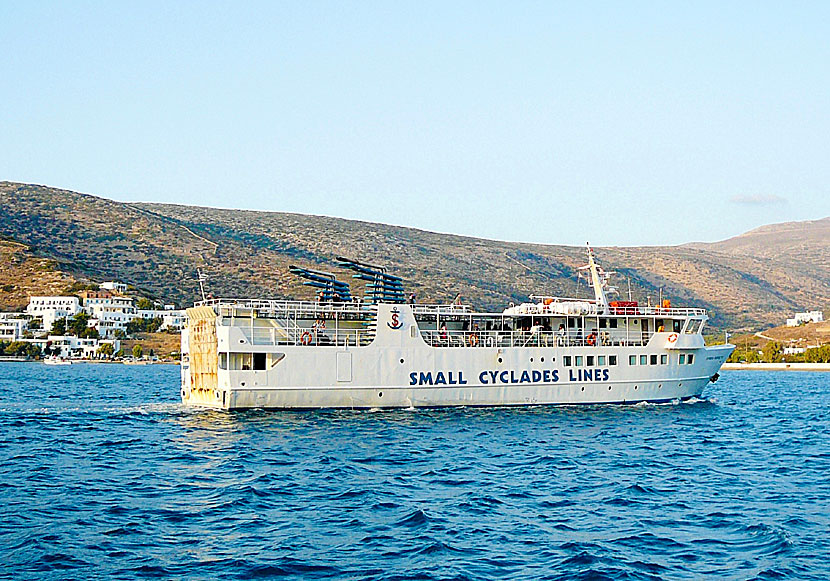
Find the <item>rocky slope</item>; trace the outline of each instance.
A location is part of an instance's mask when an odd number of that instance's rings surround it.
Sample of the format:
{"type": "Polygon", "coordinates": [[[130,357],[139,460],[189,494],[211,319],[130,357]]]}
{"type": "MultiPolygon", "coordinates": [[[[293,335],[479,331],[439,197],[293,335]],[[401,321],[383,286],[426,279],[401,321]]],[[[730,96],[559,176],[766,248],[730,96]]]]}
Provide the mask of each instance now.
{"type": "MultiPolygon", "coordinates": [[[[197,298],[196,268],[206,271],[209,291],[220,296],[309,297],[311,292],[286,271],[291,264],[337,271],[333,258],[342,255],[390,267],[421,300],[449,301],[459,292],[464,300],[482,308],[499,308],[510,302],[524,301],[530,293],[587,296],[589,291],[575,269],[585,262],[585,248],[504,242],[441,234],[409,228],[324,217],[282,213],[216,209],[165,204],[128,204],[44,186],[0,182],[0,235],[29,247],[32,255],[53,261],[64,272],[76,278],[124,280],[148,295],[185,304],[197,298]]],[[[672,247],[600,248],[596,253],[606,268],[618,270],[617,283],[626,295],[629,281],[636,299],[670,297],[674,304],[702,306],[710,310],[715,326],[735,328],[776,325],[795,310],[830,307],[830,238],[823,233],[830,220],[821,220],[796,227],[757,231],[716,244],[672,247]],[[810,252],[793,255],[780,251],[788,244],[807,245],[810,252]],[[780,250],[769,251],[771,235],[780,250]]]]}

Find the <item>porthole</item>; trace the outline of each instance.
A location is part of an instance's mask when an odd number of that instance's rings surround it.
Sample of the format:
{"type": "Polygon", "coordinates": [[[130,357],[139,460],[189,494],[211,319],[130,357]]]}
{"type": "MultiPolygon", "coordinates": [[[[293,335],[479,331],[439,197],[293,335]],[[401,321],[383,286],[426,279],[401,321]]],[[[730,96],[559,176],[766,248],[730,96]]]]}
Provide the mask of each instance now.
{"type": "Polygon", "coordinates": [[[659,384],[658,387],[660,390],[662,388],[662,384],[659,384]]]}
{"type": "Polygon", "coordinates": [[[638,386],[636,384],[634,389],[637,390],[638,390],[638,386]]]}
{"type": "Polygon", "coordinates": [[[581,388],[581,391],[585,392],[583,391],[585,391],[585,387],[583,385],[581,388]]]}
{"type": "Polygon", "coordinates": [[[501,357],[498,358],[498,363],[502,363],[503,361],[501,357]]]}
{"type": "Polygon", "coordinates": [[[402,357],[400,360],[401,365],[402,364],[404,363],[404,359],[402,357]]]}
{"type": "Polygon", "coordinates": [[[379,398],[382,398],[383,396],[383,392],[379,392],[378,395],[379,398]]]}
{"type": "Polygon", "coordinates": [[[545,359],[546,358],[542,357],[540,358],[540,362],[544,363],[545,359]]]}
{"type": "Polygon", "coordinates": [[[534,359],[532,356],[530,359],[531,364],[533,362],[534,360],[534,359]]]}
{"type": "Polygon", "coordinates": [[[608,388],[608,390],[611,390],[612,388],[613,387],[609,385],[608,388]]]}

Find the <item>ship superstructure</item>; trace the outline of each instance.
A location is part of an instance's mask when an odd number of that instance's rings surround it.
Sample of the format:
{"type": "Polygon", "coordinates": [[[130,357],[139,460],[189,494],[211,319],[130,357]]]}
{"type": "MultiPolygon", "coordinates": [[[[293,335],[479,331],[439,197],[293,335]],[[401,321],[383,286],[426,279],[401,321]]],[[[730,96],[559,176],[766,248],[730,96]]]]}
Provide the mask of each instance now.
{"type": "Polygon", "coordinates": [[[188,325],[182,336],[182,399],[185,404],[226,409],[269,408],[370,408],[663,402],[699,396],[735,347],[731,345],[705,346],[702,333],[708,316],[703,309],[672,307],[667,300],[656,306],[644,306],[632,301],[608,301],[608,273],[602,270],[589,247],[586,269],[595,296],[591,300],[532,295],[530,302],[510,306],[500,313],[479,312],[464,304],[409,304],[400,278],[371,265],[339,258],[337,262],[366,284],[365,300],[353,299],[350,287],[328,272],[295,268],[291,270],[320,292],[316,302],[271,300],[221,299],[204,300],[188,311],[188,325]]]}

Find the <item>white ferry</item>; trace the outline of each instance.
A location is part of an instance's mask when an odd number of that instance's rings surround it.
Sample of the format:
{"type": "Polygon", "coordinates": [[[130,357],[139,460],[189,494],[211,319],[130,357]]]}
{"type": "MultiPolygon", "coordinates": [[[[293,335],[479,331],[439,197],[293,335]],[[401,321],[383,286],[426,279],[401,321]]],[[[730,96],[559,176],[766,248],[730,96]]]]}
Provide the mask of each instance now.
{"type": "Polygon", "coordinates": [[[674,308],[665,300],[658,306],[643,306],[631,301],[608,301],[608,273],[602,270],[589,247],[587,271],[594,300],[531,296],[532,302],[511,306],[500,313],[478,312],[465,305],[412,304],[405,300],[401,279],[369,265],[340,258],[341,265],[354,271],[353,277],[368,281],[367,301],[353,300],[349,285],[322,271],[292,268],[309,285],[322,289],[318,302],[233,299],[204,300],[187,310],[188,325],[182,334],[181,398],[185,405],[223,409],[406,408],[460,406],[507,406],[658,402],[682,400],[700,396],[707,384],[716,380],[720,368],[735,347],[730,344],[705,346],[702,331],[707,320],[704,309],[674,308]]]}

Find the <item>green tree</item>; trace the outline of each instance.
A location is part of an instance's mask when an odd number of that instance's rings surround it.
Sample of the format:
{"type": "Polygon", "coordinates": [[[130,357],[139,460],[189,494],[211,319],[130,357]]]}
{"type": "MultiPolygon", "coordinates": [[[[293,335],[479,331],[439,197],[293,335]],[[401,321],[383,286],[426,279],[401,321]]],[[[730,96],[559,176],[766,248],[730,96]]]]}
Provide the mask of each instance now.
{"type": "Polygon", "coordinates": [[[770,341],[762,348],[764,361],[772,363],[782,361],[783,355],[783,347],[781,343],[776,341],[770,341]]]}
{"type": "Polygon", "coordinates": [[[111,358],[114,354],[114,346],[110,343],[102,343],[97,350],[98,354],[106,358],[111,358]]]}
{"type": "Polygon", "coordinates": [[[51,329],[50,334],[58,336],[66,335],[66,319],[60,318],[55,320],[53,324],[51,329]]]}
{"type": "Polygon", "coordinates": [[[142,310],[150,310],[154,309],[154,302],[147,298],[139,298],[136,304],[136,308],[142,310]]]}
{"type": "Polygon", "coordinates": [[[143,355],[143,349],[140,344],[137,344],[133,346],[132,350],[132,354],[135,359],[140,359],[143,355]]]}

